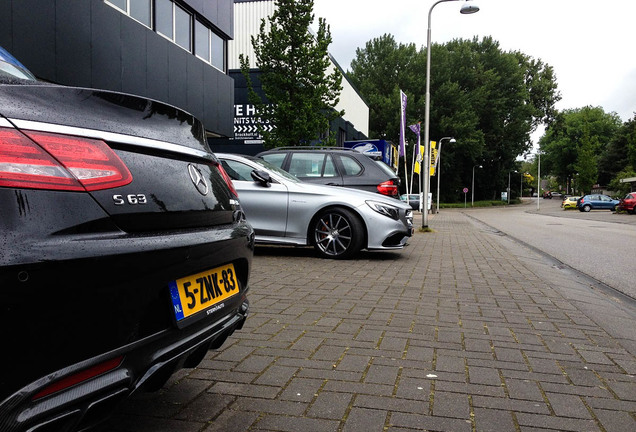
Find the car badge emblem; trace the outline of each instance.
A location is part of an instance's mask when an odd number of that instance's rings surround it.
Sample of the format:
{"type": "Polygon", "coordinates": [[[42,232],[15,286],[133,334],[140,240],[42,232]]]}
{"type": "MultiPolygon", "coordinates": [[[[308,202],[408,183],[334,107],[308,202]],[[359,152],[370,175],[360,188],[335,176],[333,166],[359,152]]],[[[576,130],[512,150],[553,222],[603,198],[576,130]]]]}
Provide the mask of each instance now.
{"type": "Polygon", "coordinates": [[[188,164],[188,171],[191,179],[197,190],[203,195],[207,195],[209,190],[208,185],[200,169],[192,164],[188,164]]]}

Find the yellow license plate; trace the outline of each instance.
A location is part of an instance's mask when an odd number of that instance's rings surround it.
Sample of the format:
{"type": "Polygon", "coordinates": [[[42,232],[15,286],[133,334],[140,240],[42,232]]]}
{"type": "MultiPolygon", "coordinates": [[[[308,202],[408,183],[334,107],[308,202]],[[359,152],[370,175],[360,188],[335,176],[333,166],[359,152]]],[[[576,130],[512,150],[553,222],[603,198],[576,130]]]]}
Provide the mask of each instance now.
{"type": "Polygon", "coordinates": [[[176,318],[179,321],[204,310],[208,310],[208,314],[213,312],[223,307],[222,302],[227,299],[239,293],[239,286],[233,264],[230,264],[213,269],[172,281],[169,285],[176,318]]]}

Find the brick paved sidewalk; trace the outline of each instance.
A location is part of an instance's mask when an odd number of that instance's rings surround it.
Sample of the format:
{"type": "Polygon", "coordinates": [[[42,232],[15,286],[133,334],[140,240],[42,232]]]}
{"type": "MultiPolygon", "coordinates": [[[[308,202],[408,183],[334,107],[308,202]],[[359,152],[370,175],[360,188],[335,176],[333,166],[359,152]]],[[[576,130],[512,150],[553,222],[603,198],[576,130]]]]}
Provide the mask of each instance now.
{"type": "Polygon", "coordinates": [[[219,352],[211,352],[198,368],[181,371],[158,393],[136,395],[102,430],[107,431],[320,431],[555,431],[636,431],[636,360],[633,340],[615,340],[594,317],[570,298],[603,308],[615,316],[636,317],[633,307],[621,305],[588,288],[584,280],[553,267],[549,261],[472,221],[460,211],[445,211],[429,219],[433,233],[416,233],[407,249],[393,253],[364,253],[355,261],[334,261],[315,258],[312,249],[258,248],[251,281],[251,314],[244,329],[231,337],[219,352]]]}

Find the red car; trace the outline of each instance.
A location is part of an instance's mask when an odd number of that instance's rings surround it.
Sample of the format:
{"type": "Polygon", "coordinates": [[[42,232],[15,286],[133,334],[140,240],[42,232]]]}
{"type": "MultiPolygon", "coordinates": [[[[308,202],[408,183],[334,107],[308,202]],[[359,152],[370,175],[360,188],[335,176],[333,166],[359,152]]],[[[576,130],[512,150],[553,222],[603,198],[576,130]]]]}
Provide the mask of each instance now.
{"type": "Polygon", "coordinates": [[[623,211],[627,211],[632,214],[636,214],[636,192],[630,192],[622,199],[620,201],[618,205],[618,209],[623,211]]]}

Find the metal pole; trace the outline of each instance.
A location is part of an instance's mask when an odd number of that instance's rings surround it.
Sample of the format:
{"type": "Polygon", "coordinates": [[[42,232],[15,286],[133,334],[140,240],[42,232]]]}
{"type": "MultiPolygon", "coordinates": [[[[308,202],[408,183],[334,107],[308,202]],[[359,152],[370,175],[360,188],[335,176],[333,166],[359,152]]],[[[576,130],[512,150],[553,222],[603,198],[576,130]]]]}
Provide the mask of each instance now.
{"type": "Polygon", "coordinates": [[[456,142],[454,138],[450,137],[444,137],[439,140],[439,147],[435,164],[436,166],[437,188],[437,192],[436,197],[437,201],[436,206],[436,213],[439,213],[439,202],[440,188],[441,166],[441,153],[443,140],[449,140],[449,143],[453,143],[456,142]]]}
{"type": "MultiPolygon", "coordinates": [[[[424,144],[425,150],[423,162],[427,167],[423,170],[421,169],[423,184],[422,188],[423,192],[424,207],[422,207],[422,229],[428,229],[428,197],[430,186],[430,140],[429,136],[430,116],[430,75],[431,53],[431,17],[434,7],[439,3],[459,0],[439,0],[430,7],[428,15],[427,40],[426,86],[425,101],[425,123],[424,144]]],[[[469,14],[477,12],[480,9],[476,6],[470,7],[463,6],[460,12],[464,14],[469,14]]]]}
{"type": "Polygon", "coordinates": [[[474,203],[474,176],[475,166],[473,166],[472,175],[471,193],[471,207],[473,207],[474,203]]]}
{"type": "Polygon", "coordinates": [[[538,156],[538,169],[537,188],[537,211],[541,210],[540,209],[540,197],[541,193],[540,176],[541,171],[540,166],[541,162],[540,161],[540,157],[541,153],[540,150],[537,152],[538,156]]]}
{"type": "Polygon", "coordinates": [[[507,200],[508,206],[510,203],[510,193],[511,189],[510,186],[511,176],[511,172],[509,172],[509,181],[507,191],[507,200]]]}
{"type": "Polygon", "coordinates": [[[440,139],[440,145],[438,151],[438,155],[436,171],[437,181],[436,205],[436,213],[439,213],[439,201],[440,187],[441,165],[441,151],[442,145],[440,139]]]}

